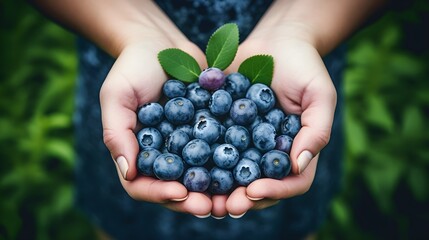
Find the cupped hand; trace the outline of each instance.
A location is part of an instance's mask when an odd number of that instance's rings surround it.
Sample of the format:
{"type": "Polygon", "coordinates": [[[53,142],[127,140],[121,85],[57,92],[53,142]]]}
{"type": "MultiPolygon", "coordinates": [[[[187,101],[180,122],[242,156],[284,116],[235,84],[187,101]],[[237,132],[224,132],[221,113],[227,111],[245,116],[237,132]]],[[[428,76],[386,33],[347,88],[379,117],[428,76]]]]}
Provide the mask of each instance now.
{"type": "Polygon", "coordinates": [[[274,59],[274,73],[271,86],[276,95],[279,106],[287,113],[301,115],[301,121],[302,127],[294,140],[290,155],[292,164],[291,174],[283,179],[279,180],[265,178],[257,180],[246,187],[239,187],[228,196],[213,196],[213,216],[222,216],[229,214],[233,216],[240,216],[251,209],[262,209],[276,204],[279,200],[303,194],[309,190],[315,175],[319,152],[329,141],[336,102],[336,91],[320,55],[312,42],[307,41],[303,38],[292,36],[279,36],[275,31],[254,33],[244,42],[240,46],[234,62],[228,70],[229,72],[237,71],[239,64],[249,57],[258,54],[271,54],[274,59]]]}
{"type": "Polygon", "coordinates": [[[151,177],[147,177],[137,174],[136,159],[139,149],[135,134],[138,129],[138,124],[136,112],[137,108],[145,103],[158,101],[161,95],[162,84],[168,79],[157,59],[158,52],[164,49],[172,47],[180,48],[195,57],[203,69],[205,61],[204,55],[196,46],[185,39],[180,40],[180,36],[173,41],[164,35],[150,34],[142,41],[135,41],[123,49],[110,71],[100,91],[100,99],[102,112],[103,134],[104,141],[117,167],[119,177],[123,187],[133,199],[161,204],[175,211],[184,212],[200,216],[204,216],[211,212],[212,204],[210,197],[200,193],[189,193],[181,183],[174,181],[162,181],[151,177]]]}

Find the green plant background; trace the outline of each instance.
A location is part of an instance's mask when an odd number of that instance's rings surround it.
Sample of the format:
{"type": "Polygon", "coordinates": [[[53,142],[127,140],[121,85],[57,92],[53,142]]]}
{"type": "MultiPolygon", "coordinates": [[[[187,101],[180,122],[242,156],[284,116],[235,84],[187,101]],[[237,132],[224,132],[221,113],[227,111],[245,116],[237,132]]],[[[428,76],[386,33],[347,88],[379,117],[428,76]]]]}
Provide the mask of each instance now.
{"type": "MultiPolygon", "coordinates": [[[[353,36],[349,41],[348,63],[345,75],[344,91],[346,100],[345,125],[346,140],[345,173],[342,190],[333,202],[328,219],[319,234],[319,239],[417,239],[427,232],[429,221],[429,46],[429,5],[427,1],[419,0],[387,12],[373,24],[353,36]]],[[[43,17],[31,7],[19,1],[1,1],[0,6],[0,151],[0,239],[94,239],[94,229],[73,204],[73,170],[74,162],[72,122],[77,65],[74,36],[43,17]]]]}

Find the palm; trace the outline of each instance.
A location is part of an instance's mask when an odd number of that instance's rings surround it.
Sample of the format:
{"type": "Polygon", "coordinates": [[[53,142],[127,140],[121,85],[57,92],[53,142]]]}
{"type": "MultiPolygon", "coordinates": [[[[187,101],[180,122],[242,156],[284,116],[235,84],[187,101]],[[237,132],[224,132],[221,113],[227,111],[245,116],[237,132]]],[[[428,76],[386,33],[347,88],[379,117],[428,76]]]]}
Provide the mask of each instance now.
{"type": "Polygon", "coordinates": [[[266,179],[261,179],[252,183],[247,187],[241,187],[237,189],[227,198],[216,197],[213,202],[225,207],[225,211],[237,216],[250,209],[261,209],[275,204],[277,200],[291,197],[305,193],[311,185],[314,178],[318,157],[318,152],[328,141],[335,107],[336,93],[328,73],[318,52],[308,43],[297,40],[280,40],[276,41],[271,39],[270,45],[259,41],[248,40],[241,45],[235,61],[227,71],[236,71],[240,63],[248,57],[258,54],[270,54],[274,57],[275,69],[271,86],[276,94],[278,103],[286,113],[301,115],[302,128],[296,137],[291,151],[292,167],[292,174],[282,180],[266,179]],[[297,159],[302,150],[312,150],[315,157],[305,170],[298,167],[297,159]]]}
{"type": "MultiPolygon", "coordinates": [[[[178,182],[161,181],[151,177],[145,177],[137,175],[136,159],[139,149],[135,135],[138,125],[136,114],[137,108],[145,103],[159,101],[162,86],[167,77],[157,60],[157,54],[160,50],[173,46],[166,44],[159,44],[161,41],[154,41],[158,44],[151,45],[147,43],[136,44],[123,50],[111,70],[102,87],[100,95],[105,142],[113,156],[117,156],[115,151],[121,152],[127,160],[129,165],[126,175],[126,180],[120,178],[123,187],[133,199],[159,203],[173,210],[199,215],[204,215],[211,211],[211,201],[207,196],[197,193],[189,193],[183,185],[178,182]]],[[[200,59],[202,54],[198,49],[191,44],[186,44],[182,49],[186,50],[200,59]]],[[[122,173],[118,169],[118,174],[122,173]]]]}

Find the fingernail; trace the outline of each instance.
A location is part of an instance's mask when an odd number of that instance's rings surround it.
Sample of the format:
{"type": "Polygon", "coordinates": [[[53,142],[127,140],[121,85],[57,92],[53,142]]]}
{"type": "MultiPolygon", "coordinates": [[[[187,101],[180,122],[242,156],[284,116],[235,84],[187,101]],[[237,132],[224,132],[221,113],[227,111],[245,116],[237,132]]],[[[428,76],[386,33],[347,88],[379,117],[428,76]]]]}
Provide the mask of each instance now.
{"type": "Polygon", "coordinates": [[[212,215],[212,219],[213,218],[217,220],[220,220],[224,218],[225,218],[225,216],[217,217],[212,215]]]}
{"type": "Polygon", "coordinates": [[[304,170],[308,165],[313,157],[313,155],[308,150],[304,150],[298,157],[297,161],[298,165],[298,170],[299,174],[303,172],[304,170]]]}
{"type": "Polygon", "coordinates": [[[180,202],[186,200],[188,197],[188,195],[183,198],[177,199],[171,199],[171,201],[180,202]]]}
{"type": "Polygon", "coordinates": [[[211,213],[206,214],[208,215],[193,215],[196,217],[202,219],[207,218],[211,216],[211,213]]]}
{"type": "Polygon", "coordinates": [[[229,214],[230,217],[236,219],[238,219],[244,216],[247,212],[242,213],[244,214],[238,215],[234,215],[230,213],[229,214]]]}
{"type": "Polygon", "coordinates": [[[128,168],[129,168],[127,160],[126,161],[125,157],[121,156],[116,159],[116,160],[118,167],[124,179],[127,180],[126,176],[127,174],[128,168]]]}
{"type": "Polygon", "coordinates": [[[246,195],[249,200],[256,201],[262,200],[264,198],[254,198],[246,195]]]}

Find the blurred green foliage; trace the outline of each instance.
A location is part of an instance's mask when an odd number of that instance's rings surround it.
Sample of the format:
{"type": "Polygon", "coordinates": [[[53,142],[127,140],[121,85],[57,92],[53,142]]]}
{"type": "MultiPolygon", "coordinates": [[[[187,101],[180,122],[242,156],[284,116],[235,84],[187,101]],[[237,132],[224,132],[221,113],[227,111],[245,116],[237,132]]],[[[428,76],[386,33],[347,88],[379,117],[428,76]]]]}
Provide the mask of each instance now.
{"type": "Polygon", "coordinates": [[[324,229],[322,235],[329,239],[333,237],[340,239],[419,239],[425,235],[429,221],[429,124],[429,31],[429,3],[425,1],[414,1],[405,8],[388,11],[382,18],[353,37],[349,42],[348,63],[345,72],[344,92],[346,104],[345,119],[346,152],[345,161],[345,177],[341,194],[333,202],[331,216],[324,229]]]}
{"type": "Polygon", "coordinates": [[[73,173],[74,155],[72,138],[73,134],[72,118],[77,61],[73,36],[56,25],[43,18],[32,8],[24,3],[12,1],[2,1],[0,8],[1,25],[0,38],[1,55],[0,74],[0,158],[2,163],[0,170],[0,239],[80,239],[84,236],[91,236],[92,232],[82,216],[73,206],[73,173]]]}
{"type": "MultiPolygon", "coordinates": [[[[329,218],[320,234],[320,239],[360,239],[364,238],[417,239],[424,233],[429,222],[429,116],[429,54],[428,45],[429,5],[425,0],[415,1],[404,10],[390,11],[375,23],[354,36],[349,42],[348,64],[345,74],[344,94],[346,99],[345,130],[347,143],[344,178],[342,191],[333,202],[329,218]]],[[[3,1],[0,5],[0,53],[0,158],[2,162],[0,169],[0,239],[94,239],[94,231],[90,224],[74,206],[73,173],[74,162],[72,121],[77,60],[75,50],[74,36],[44,18],[33,9],[21,2],[3,1]]]]}

